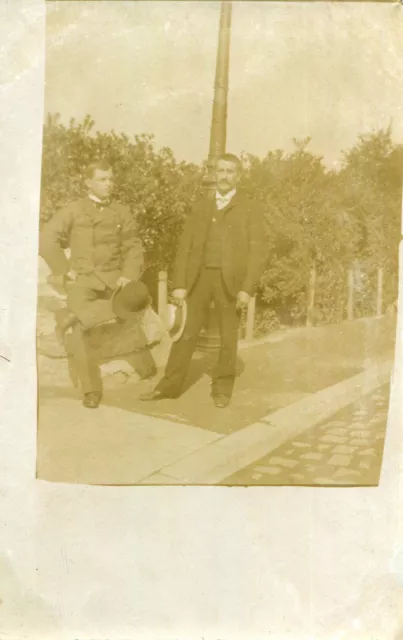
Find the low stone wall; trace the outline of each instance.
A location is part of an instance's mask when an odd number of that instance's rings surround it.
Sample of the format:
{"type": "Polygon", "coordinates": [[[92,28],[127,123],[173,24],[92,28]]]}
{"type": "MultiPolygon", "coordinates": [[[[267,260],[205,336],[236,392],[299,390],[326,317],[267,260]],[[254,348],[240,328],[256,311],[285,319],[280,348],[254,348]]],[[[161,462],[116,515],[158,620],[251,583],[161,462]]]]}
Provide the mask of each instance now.
{"type": "MultiPolygon", "coordinates": [[[[37,358],[37,367],[39,387],[71,387],[74,382],[69,372],[68,358],[53,359],[38,353],[37,358]]],[[[138,375],[126,361],[118,359],[102,364],[100,368],[104,386],[106,388],[115,388],[130,381],[135,382],[139,381],[138,375]]],[[[159,369],[163,368],[167,359],[171,344],[170,337],[166,336],[157,344],[150,349],[152,353],[157,366],[159,369]]]]}

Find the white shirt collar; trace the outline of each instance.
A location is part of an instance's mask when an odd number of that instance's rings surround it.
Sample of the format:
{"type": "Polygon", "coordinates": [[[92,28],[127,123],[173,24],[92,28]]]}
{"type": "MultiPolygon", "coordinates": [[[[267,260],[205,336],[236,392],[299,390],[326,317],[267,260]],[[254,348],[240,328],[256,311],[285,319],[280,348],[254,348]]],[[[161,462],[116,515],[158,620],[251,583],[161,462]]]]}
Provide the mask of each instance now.
{"type": "Polygon", "coordinates": [[[97,203],[102,203],[102,200],[98,198],[98,197],[91,193],[89,193],[88,196],[91,200],[97,203]]]}
{"type": "Polygon", "coordinates": [[[236,192],[236,188],[234,188],[234,189],[225,194],[220,194],[217,190],[216,193],[216,201],[218,208],[222,208],[228,204],[234,196],[236,192]]]}

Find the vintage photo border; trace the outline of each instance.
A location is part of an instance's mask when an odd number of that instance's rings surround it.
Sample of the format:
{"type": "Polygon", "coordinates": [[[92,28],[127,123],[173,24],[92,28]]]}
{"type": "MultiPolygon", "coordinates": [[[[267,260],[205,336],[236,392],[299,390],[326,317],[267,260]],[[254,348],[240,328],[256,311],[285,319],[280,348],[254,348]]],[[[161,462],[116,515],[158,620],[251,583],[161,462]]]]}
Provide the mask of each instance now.
{"type": "MultiPolygon", "coordinates": [[[[4,179],[0,242],[1,347],[7,359],[1,361],[0,506],[4,526],[0,532],[3,629],[18,630],[18,638],[101,637],[176,638],[260,637],[288,618],[288,627],[295,638],[303,638],[298,616],[298,606],[291,608],[292,597],[299,599],[304,614],[304,590],[311,583],[311,607],[322,601],[320,591],[326,583],[335,615],[326,617],[322,638],[330,638],[334,632],[367,624],[371,606],[385,612],[384,625],[403,633],[401,610],[403,581],[402,540],[403,485],[402,481],[403,349],[403,277],[399,284],[399,308],[394,375],[381,481],[377,488],[279,488],[105,487],[52,484],[35,480],[36,404],[36,376],[35,347],[38,213],[43,109],[44,55],[44,1],[26,0],[13,4],[4,0],[0,10],[7,22],[0,27],[6,53],[1,63],[1,129],[4,137],[1,152],[1,166],[4,179]],[[240,548],[244,551],[238,562],[249,573],[250,583],[242,586],[242,608],[223,599],[223,587],[240,578],[234,560],[240,548]],[[280,589],[271,592],[272,611],[268,611],[265,628],[262,611],[255,610],[271,572],[271,584],[289,585],[291,596],[280,589]],[[214,606],[196,590],[188,570],[192,563],[204,588],[210,585],[212,599],[221,598],[221,615],[217,618],[214,606]],[[106,609],[92,608],[84,593],[98,594],[106,609]],[[221,570],[215,562],[204,563],[205,548],[211,559],[222,553],[221,570]],[[187,563],[187,572],[179,568],[177,550],[187,563]],[[126,594],[130,584],[138,608],[126,594]],[[126,574],[119,580],[115,572],[125,566],[126,574]],[[323,583],[325,570],[333,578],[323,583]],[[295,554],[297,530],[299,552],[295,554]],[[243,613],[254,612],[254,620],[243,613]]],[[[403,6],[393,2],[386,10],[394,10],[402,25],[403,6]]],[[[403,248],[400,244],[400,275],[403,267],[403,248]]]]}

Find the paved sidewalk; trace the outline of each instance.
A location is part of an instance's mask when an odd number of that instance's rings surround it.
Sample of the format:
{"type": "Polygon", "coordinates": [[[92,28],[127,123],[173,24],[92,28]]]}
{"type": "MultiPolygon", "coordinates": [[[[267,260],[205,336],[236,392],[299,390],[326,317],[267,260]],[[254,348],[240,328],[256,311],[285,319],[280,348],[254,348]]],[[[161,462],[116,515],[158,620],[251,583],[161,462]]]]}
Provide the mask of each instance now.
{"type": "Polygon", "coordinates": [[[58,482],[107,485],[117,485],[134,484],[164,467],[202,448],[220,437],[217,433],[166,420],[142,416],[120,409],[102,406],[96,412],[83,409],[80,403],[70,399],[57,398],[44,403],[39,410],[40,427],[38,431],[37,454],[37,478],[58,482]]]}
{"type": "MultiPolygon", "coordinates": [[[[363,396],[374,394],[378,388],[390,382],[391,364],[387,362],[311,395],[265,416],[258,421],[234,433],[210,443],[200,449],[177,461],[142,481],[143,484],[218,484],[223,483],[228,484],[227,479],[237,472],[272,452],[290,440],[294,440],[312,428],[333,418],[341,409],[361,400],[363,396]]],[[[287,479],[286,484],[291,484],[287,479]]]]}
{"type": "MultiPolygon", "coordinates": [[[[180,399],[143,404],[137,397],[151,383],[131,381],[106,389],[103,403],[95,412],[83,408],[77,390],[72,389],[67,376],[57,375],[60,361],[50,362],[48,370],[39,369],[38,477],[46,480],[95,484],[224,484],[243,468],[253,484],[290,484],[290,467],[260,460],[260,467],[278,467],[281,471],[256,477],[255,462],[292,440],[304,438],[303,433],[318,427],[322,420],[336,420],[333,414],[389,383],[393,354],[393,335],[384,320],[373,319],[333,326],[303,329],[272,336],[268,341],[240,351],[245,368],[237,381],[236,392],[229,409],[216,409],[209,396],[209,379],[205,371],[206,361],[196,360],[188,381],[188,388],[180,399]]],[[[315,463],[303,458],[306,468],[293,472],[303,476],[291,479],[293,484],[305,484],[315,463]]],[[[317,471],[315,478],[329,481],[329,469],[317,471]]],[[[279,456],[284,459],[295,454],[290,445],[279,456]]],[[[243,475],[230,482],[244,484],[243,475]]],[[[346,440],[333,445],[355,446],[346,440]]],[[[344,485],[359,477],[354,472],[344,485]]],[[[378,437],[377,452],[383,439],[378,437]]],[[[323,452],[309,449],[308,454],[323,452]]],[[[384,429],[387,419],[382,415],[384,429]]],[[[339,451],[336,455],[350,455],[339,451]]]]}
{"type": "MultiPolygon", "coordinates": [[[[227,478],[291,440],[299,439],[314,426],[333,417],[342,407],[361,400],[362,396],[368,395],[387,383],[391,372],[391,363],[387,362],[311,395],[263,417],[257,422],[226,436],[213,431],[104,406],[93,412],[84,410],[80,404],[70,399],[52,399],[41,405],[39,415],[37,472],[40,479],[55,481],[94,484],[164,484],[203,485],[228,484],[227,478]]],[[[267,477],[266,484],[278,484],[267,477]]],[[[386,425],[386,417],[383,417],[383,432],[386,425]]]]}
{"type": "MultiPolygon", "coordinates": [[[[230,406],[224,411],[215,408],[210,397],[210,370],[216,356],[199,356],[194,359],[182,396],[178,399],[144,403],[137,399],[139,395],[153,386],[156,381],[121,384],[105,390],[103,404],[139,414],[178,422],[228,435],[258,420],[263,416],[355,375],[385,359],[393,358],[394,337],[386,327],[384,319],[371,319],[356,322],[287,331],[270,336],[268,341],[240,350],[238,368],[239,376],[236,381],[235,392],[230,406]]],[[[45,381],[40,371],[40,392],[41,404],[51,397],[79,398],[77,391],[72,389],[66,378],[59,382],[52,371],[45,381]]],[[[56,362],[59,367],[64,365],[56,362]]]]}

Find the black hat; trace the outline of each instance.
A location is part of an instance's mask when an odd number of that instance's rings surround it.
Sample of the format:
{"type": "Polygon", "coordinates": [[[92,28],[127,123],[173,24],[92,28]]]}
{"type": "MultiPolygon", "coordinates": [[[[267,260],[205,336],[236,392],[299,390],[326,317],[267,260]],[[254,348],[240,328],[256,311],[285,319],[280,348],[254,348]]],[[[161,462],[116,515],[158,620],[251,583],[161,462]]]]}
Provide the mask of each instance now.
{"type": "Polygon", "coordinates": [[[143,310],[149,306],[150,302],[150,296],[147,287],[142,282],[136,281],[132,281],[122,287],[118,288],[114,293],[112,297],[112,306],[114,314],[119,318],[123,320],[129,319],[135,314],[143,310]]]}

